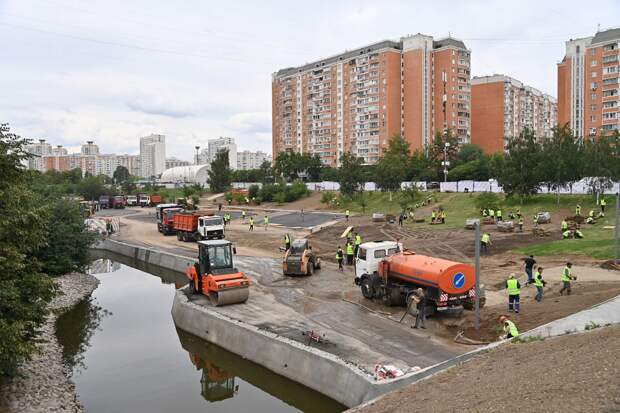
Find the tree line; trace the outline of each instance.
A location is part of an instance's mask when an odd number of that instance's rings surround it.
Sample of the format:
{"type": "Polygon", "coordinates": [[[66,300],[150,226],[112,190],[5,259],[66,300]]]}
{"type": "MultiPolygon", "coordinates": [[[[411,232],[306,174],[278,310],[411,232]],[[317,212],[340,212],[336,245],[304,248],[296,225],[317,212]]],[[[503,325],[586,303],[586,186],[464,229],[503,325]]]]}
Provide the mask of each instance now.
{"type": "Polygon", "coordinates": [[[544,186],[553,191],[571,187],[572,183],[587,177],[594,177],[590,183],[593,191],[601,191],[620,179],[620,135],[617,130],[612,135],[583,140],[575,136],[568,126],[554,128],[550,138],[537,137],[531,129],[526,129],[518,136],[508,139],[506,151],[486,155],[481,148],[474,144],[460,144],[449,129],[444,135],[438,133],[426,151],[418,150],[412,151],[408,142],[399,134],[392,135],[379,161],[373,165],[364,165],[363,159],[346,152],[340,157],[340,167],[336,168],[323,165],[317,155],[282,152],[276,156],[273,168],[266,164],[256,170],[232,172],[231,180],[238,182],[273,182],[279,179],[290,181],[301,179],[308,181],[335,181],[340,183],[341,192],[348,195],[361,191],[365,182],[375,182],[380,189],[386,191],[399,190],[402,181],[442,181],[444,177],[444,162],[449,162],[447,177],[449,181],[468,180],[484,181],[492,178],[497,180],[507,194],[524,197],[534,194],[544,186]]]}
{"type": "Polygon", "coordinates": [[[19,364],[30,357],[36,350],[38,331],[47,316],[47,305],[57,292],[53,277],[73,271],[81,270],[89,263],[88,250],[96,236],[86,230],[78,203],[55,191],[46,191],[39,179],[41,175],[26,170],[22,163],[32,156],[24,149],[30,141],[11,133],[7,125],[3,123],[0,127],[0,232],[0,380],[14,375],[19,364]]]}

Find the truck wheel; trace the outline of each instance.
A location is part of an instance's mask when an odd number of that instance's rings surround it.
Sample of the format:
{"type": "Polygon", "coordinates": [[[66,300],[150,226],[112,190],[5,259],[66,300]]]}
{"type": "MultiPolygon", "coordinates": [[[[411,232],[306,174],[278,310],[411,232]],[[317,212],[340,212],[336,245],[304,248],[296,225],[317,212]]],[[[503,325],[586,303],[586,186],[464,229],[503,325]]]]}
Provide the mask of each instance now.
{"type": "Polygon", "coordinates": [[[177,240],[180,241],[181,241],[181,235],[178,231],[177,233],[177,240]]]}
{"type": "Polygon", "coordinates": [[[360,287],[363,296],[368,299],[372,299],[374,296],[374,289],[371,282],[370,278],[366,276],[362,279],[360,287]]]}
{"type": "Polygon", "coordinates": [[[306,275],[310,276],[313,275],[314,271],[314,267],[313,263],[309,262],[308,261],[306,275]]]}

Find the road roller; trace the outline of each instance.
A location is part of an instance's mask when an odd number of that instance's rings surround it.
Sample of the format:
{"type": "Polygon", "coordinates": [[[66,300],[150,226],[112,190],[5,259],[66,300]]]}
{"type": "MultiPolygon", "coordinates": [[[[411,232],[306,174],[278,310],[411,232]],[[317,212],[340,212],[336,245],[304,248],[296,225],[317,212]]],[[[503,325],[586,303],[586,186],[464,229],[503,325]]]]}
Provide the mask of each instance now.
{"type": "Polygon", "coordinates": [[[249,288],[251,281],[244,273],[237,270],[233,264],[233,254],[237,252],[229,240],[207,240],[198,242],[199,254],[199,260],[194,265],[187,268],[186,274],[189,279],[189,294],[205,294],[215,306],[220,306],[247,302],[249,295],[249,288]]]}

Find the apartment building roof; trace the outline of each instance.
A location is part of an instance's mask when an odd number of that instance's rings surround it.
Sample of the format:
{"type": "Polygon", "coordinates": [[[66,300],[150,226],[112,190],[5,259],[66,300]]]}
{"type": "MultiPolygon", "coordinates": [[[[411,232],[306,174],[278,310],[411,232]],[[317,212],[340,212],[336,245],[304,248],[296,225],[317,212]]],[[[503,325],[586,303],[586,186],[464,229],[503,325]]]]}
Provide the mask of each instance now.
{"type": "Polygon", "coordinates": [[[602,43],[620,39],[620,28],[614,28],[603,31],[597,32],[590,43],[592,44],[602,43]]]}
{"type": "Polygon", "coordinates": [[[506,75],[498,74],[483,76],[477,76],[471,79],[471,84],[472,86],[491,83],[501,82],[510,83],[515,87],[522,88],[530,92],[535,95],[544,97],[551,100],[555,103],[555,98],[547,94],[546,94],[535,88],[524,84],[524,83],[516,79],[506,75]]]}
{"type": "Polygon", "coordinates": [[[433,42],[433,48],[436,49],[448,46],[453,46],[459,48],[466,49],[466,47],[463,41],[449,37],[449,38],[440,39],[436,41],[433,42]]]}
{"type": "Polygon", "coordinates": [[[389,40],[385,40],[362,47],[333,56],[306,64],[301,66],[285,68],[278,71],[274,76],[279,77],[288,76],[295,73],[302,72],[314,68],[318,69],[324,66],[340,61],[346,61],[358,56],[369,52],[376,51],[386,48],[391,48],[400,50],[402,46],[401,42],[398,42],[389,40]]]}

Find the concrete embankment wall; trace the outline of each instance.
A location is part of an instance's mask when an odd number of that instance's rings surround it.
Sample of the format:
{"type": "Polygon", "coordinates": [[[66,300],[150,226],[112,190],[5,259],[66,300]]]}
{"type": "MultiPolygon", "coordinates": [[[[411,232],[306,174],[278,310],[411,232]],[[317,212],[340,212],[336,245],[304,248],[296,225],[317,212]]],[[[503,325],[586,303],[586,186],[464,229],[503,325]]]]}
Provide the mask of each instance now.
{"type": "MultiPolygon", "coordinates": [[[[462,362],[487,349],[478,349],[419,371],[407,374],[397,379],[385,380],[378,382],[355,366],[332,354],[269,332],[214,311],[212,307],[198,305],[191,302],[183,290],[176,290],[172,311],[173,319],[178,327],[263,366],[283,376],[307,386],[349,407],[356,406],[389,392],[406,386],[455,364],[462,362]]],[[[175,271],[184,272],[186,267],[192,263],[193,259],[151,248],[107,239],[99,243],[95,248],[109,251],[175,271]]]]}

